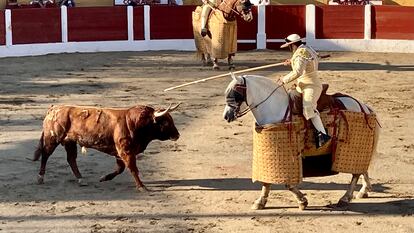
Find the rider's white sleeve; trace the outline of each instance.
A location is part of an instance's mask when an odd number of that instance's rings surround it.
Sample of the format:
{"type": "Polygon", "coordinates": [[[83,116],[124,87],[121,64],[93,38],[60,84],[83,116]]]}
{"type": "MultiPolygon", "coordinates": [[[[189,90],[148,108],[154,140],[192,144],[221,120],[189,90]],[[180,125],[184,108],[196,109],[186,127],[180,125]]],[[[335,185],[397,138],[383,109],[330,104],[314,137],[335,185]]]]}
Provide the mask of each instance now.
{"type": "Polygon", "coordinates": [[[293,65],[292,66],[292,71],[288,74],[283,77],[282,80],[284,83],[288,83],[293,81],[300,77],[304,72],[306,67],[307,61],[307,60],[299,56],[297,56],[294,61],[291,61],[293,65]]]}

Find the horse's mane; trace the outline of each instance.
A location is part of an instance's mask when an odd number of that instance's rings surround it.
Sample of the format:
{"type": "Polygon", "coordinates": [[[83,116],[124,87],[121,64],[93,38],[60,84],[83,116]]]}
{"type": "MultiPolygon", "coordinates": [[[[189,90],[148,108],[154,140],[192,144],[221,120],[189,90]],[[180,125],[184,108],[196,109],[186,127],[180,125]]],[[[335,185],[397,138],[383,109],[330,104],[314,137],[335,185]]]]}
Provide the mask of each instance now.
{"type": "Polygon", "coordinates": [[[234,80],[231,81],[225,91],[225,95],[227,96],[228,94],[234,86],[235,85],[240,82],[240,81],[243,76],[247,80],[254,81],[252,82],[258,83],[258,85],[264,87],[262,88],[270,89],[274,90],[277,86],[277,83],[273,82],[275,81],[264,76],[256,75],[244,75],[242,76],[238,76],[237,82],[234,80]]]}

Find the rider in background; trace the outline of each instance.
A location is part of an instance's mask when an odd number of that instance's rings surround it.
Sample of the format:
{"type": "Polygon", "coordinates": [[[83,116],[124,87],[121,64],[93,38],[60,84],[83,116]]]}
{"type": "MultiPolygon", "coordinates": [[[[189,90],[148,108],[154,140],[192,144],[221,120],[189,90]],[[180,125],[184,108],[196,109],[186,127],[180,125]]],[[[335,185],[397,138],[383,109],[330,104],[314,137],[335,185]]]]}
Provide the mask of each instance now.
{"type": "Polygon", "coordinates": [[[206,26],[209,14],[210,13],[212,8],[215,7],[216,1],[217,0],[202,0],[203,2],[203,4],[201,16],[201,34],[204,38],[209,32],[206,26]]]}
{"type": "Polygon", "coordinates": [[[296,80],[296,90],[300,93],[302,93],[303,105],[303,114],[306,119],[311,121],[317,131],[316,138],[316,146],[320,147],[326,143],[331,137],[326,132],[317,109],[317,103],[322,91],[322,84],[317,74],[318,70],[319,58],[317,52],[312,48],[304,44],[301,37],[297,34],[290,34],[285,40],[286,43],[281,46],[281,48],[289,47],[290,50],[293,54],[291,58],[285,61],[285,65],[291,65],[292,71],[283,77],[281,81],[286,84],[296,80]]]}

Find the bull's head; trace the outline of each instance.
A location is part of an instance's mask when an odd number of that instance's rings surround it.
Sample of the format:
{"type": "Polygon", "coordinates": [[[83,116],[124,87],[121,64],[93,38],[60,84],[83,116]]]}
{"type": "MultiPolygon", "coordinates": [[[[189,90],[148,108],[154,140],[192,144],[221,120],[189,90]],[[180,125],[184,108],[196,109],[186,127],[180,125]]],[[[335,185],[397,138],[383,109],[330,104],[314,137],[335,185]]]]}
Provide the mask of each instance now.
{"type": "Polygon", "coordinates": [[[173,119],[169,113],[170,112],[174,111],[180,104],[180,103],[174,106],[170,105],[167,109],[163,110],[158,110],[154,112],[154,117],[153,115],[154,122],[159,128],[159,134],[157,138],[157,139],[162,140],[166,140],[170,139],[174,141],[178,140],[178,139],[180,135],[176,127],[175,126],[173,119]]]}

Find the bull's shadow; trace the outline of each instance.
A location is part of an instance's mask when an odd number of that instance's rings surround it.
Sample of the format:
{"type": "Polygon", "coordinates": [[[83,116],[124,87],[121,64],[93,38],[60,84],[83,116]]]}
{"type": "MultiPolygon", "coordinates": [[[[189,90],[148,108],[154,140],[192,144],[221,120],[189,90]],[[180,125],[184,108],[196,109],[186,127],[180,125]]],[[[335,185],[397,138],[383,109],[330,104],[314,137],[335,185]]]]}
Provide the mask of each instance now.
{"type": "MultiPolygon", "coordinates": [[[[195,190],[204,190],[225,191],[260,190],[262,186],[260,182],[253,183],[250,178],[213,178],[209,179],[185,179],[177,180],[151,181],[145,182],[151,187],[168,187],[170,191],[195,190]]],[[[300,184],[299,187],[302,190],[346,190],[349,184],[345,183],[344,184],[332,183],[317,183],[305,181],[300,184]]],[[[386,192],[389,188],[380,184],[373,184],[373,191],[378,192],[386,192]]],[[[277,185],[273,184],[271,190],[287,190],[283,185],[277,185]]],[[[357,185],[358,190],[362,185],[357,185]]]]}

